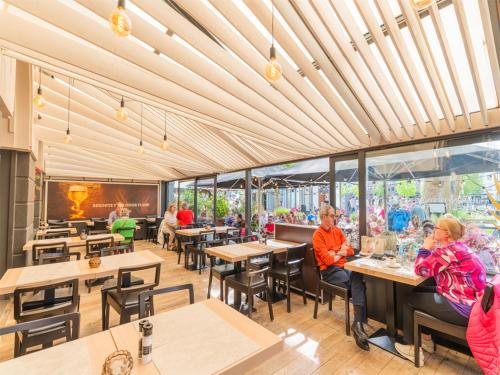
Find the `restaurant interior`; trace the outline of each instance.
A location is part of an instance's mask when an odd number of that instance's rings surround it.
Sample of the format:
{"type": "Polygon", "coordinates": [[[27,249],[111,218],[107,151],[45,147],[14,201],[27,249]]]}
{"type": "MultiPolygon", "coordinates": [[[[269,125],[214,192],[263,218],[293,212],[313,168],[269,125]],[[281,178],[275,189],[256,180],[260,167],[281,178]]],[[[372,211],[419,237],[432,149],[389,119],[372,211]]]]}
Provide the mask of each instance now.
{"type": "Polygon", "coordinates": [[[0,374],[411,374],[500,374],[500,0],[0,0],[0,374]]]}

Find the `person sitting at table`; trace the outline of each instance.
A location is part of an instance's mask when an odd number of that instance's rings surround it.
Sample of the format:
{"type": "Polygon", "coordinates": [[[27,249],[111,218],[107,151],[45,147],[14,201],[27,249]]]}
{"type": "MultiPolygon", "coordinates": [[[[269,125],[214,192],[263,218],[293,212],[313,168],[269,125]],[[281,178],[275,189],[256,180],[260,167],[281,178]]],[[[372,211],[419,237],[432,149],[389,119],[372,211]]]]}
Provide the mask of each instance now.
{"type": "MultiPolygon", "coordinates": [[[[415,274],[426,277],[433,277],[437,285],[431,286],[421,286],[414,288],[404,308],[403,319],[404,336],[403,341],[407,345],[396,343],[396,348],[399,353],[414,362],[414,346],[409,344],[414,342],[413,331],[414,310],[419,310],[451,324],[467,326],[472,307],[478,300],[486,286],[486,275],[484,267],[478,257],[460,240],[465,232],[465,226],[454,217],[450,215],[446,215],[439,218],[434,229],[434,235],[426,237],[415,261],[415,274]]],[[[423,335],[422,346],[419,350],[434,351],[434,345],[429,335],[423,335]]],[[[420,356],[423,365],[423,355],[420,356]]]]}
{"type": "Polygon", "coordinates": [[[335,212],[333,207],[327,204],[321,208],[320,212],[321,226],[313,233],[313,242],[314,254],[321,271],[322,279],[329,283],[350,289],[354,308],[354,321],[351,327],[356,343],[359,347],[365,350],[369,350],[368,341],[368,337],[362,324],[365,319],[365,288],[363,282],[363,275],[343,268],[346,262],[346,257],[354,255],[354,251],[352,247],[348,242],[341,229],[335,225],[335,212]]]}
{"type": "Polygon", "coordinates": [[[129,244],[133,243],[133,237],[135,232],[136,224],[137,226],[135,219],[129,217],[131,211],[124,207],[121,211],[121,216],[119,219],[115,220],[111,228],[111,233],[118,233],[118,229],[127,228],[127,230],[120,231],[120,233],[125,239],[119,243],[122,245],[129,244]]]}
{"type": "Polygon", "coordinates": [[[111,226],[112,226],[115,221],[120,218],[121,214],[121,212],[124,208],[124,204],[121,202],[117,202],[116,205],[116,209],[111,212],[110,213],[108,219],[108,225],[111,226]]]}
{"type": "Polygon", "coordinates": [[[180,227],[181,226],[185,226],[193,223],[194,218],[194,215],[192,210],[190,210],[187,202],[183,202],[181,205],[181,210],[178,211],[176,217],[179,222],[180,227]]]}
{"type": "Polygon", "coordinates": [[[160,245],[163,245],[164,238],[163,234],[169,234],[168,238],[168,242],[167,246],[168,250],[172,250],[174,246],[175,234],[175,229],[177,224],[176,211],[176,204],[170,204],[165,212],[164,219],[162,220],[158,234],[157,240],[160,245]]]}
{"type": "Polygon", "coordinates": [[[242,226],[242,222],[244,222],[243,217],[241,213],[240,213],[236,215],[236,220],[237,221],[233,222],[233,226],[237,228],[241,228],[242,226]]]}
{"type": "Polygon", "coordinates": [[[269,216],[268,219],[267,223],[264,226],[264,232],[267,234],[274,234],[275,229],[275,225],[272,216],[269,216]]]}

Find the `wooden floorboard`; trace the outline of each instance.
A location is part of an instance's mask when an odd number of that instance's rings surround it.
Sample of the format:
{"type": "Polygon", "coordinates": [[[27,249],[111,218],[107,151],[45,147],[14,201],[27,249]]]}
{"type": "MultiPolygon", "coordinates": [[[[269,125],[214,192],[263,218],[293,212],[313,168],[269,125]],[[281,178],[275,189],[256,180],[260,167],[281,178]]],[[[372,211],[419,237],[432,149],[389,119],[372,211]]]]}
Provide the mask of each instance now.
{"type": "MultiPolygon", "coordinates": [[[[345,336],[343,301],[335,301],[333,311],[328,311],[327,305],[320,305],[318,319],[312,319],[314,300],[308,300],[308,305],[303,305],[301,296],[292,295],[292,313],[286,313],[286,301],[279,302],[273,305],[275,320],[270,322],[266,303],[256,299],[255,306],[257,310],[251,317],[257,322],[282,338],[286,342],[282,351],[253,369],[249,369],[248,374],[374,374],[393,375],[416,374],[423,375],[446,374],[458,374],[469,375],[482,373],[474,359],[461,353],[439,346],[433,355],[426,354],[425,366],[417,370],[411,362],[402,359],[371,345],[368,353],[356,347],[353,337],[345,336]]],[[[208,270],[204,270],[201,275],[195,272],[185,270],[181,265],[177,265],[177,257],[175,253],[162,250],[161,247],[145,241],[138,241],[135,246],[137,251],[148,249],[165,258],[167,262],[162,266],[160,287],[189,283],[193,283],[195,292],[195,302],[206,299],[208,280],[208,270]]],[[[94,286],[89,294],[83,282],[80,286],[81,337],[101,331],[101,315],[100,286],[94,286]]],[[[180,292],[173,295],[155,297],[155,312],[159,312],[174,309],[188,303],[187,294],[180,292]]],[[[14,324],[12,299],[0,300],[0,326],[14,324]]],[[[13,335],[0,337],[0,361],[13,358],[13,335]]],[[[219,298],[218,280],[214,279],[211,297],[219,298]]],[[[110,326],[118,325],[118,315],[111,309],[110,326]]],[[[380,323],[369,321],[372,330],[379,328],[380,323]]]]}

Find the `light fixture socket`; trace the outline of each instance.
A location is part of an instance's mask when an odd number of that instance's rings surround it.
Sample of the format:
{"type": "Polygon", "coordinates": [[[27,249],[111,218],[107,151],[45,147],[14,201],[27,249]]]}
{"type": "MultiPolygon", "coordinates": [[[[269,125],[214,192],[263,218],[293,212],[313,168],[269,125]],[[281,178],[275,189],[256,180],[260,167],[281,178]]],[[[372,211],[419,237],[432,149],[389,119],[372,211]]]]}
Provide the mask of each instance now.
{"type": "Polygon", "coordinates": [[[70,130],[71,129],[67,128],[66,133],[66,135],[70,135],[70,130]]]}
{"type": "Polygon", "coordinates": [[[122,98],[120,103],[120,107],[123,108],[124,108],[125,104],[124,103],[124,99],[122,98]]]}
{"type": "Polygon", "coordinates": [[[40,95],[42,95],[42,89],[40,85],[37,90],[37,94],[40,95]]]}
{"type": "Polygon", "coordinates": [[[167,141],[167,135],[165,134],[163,138],[164,141],[167,141]]]}
{"type": "Polygon", "coordinates": [[[125,0],[118,0],[118,4],[117,6],[118,8],[122,8],[125,9],[125,0]]]}
{"type": "Polygon", "coordinates": [[[274,46],[273,44],[270,48],[270,59],[276,59],[276,51],[274,46]]]}
{"type": "Polygon", "coordinates": [[[138,145],[143,146],[143,142],[144,141],[140,140],[140,144],[138,145]]]}

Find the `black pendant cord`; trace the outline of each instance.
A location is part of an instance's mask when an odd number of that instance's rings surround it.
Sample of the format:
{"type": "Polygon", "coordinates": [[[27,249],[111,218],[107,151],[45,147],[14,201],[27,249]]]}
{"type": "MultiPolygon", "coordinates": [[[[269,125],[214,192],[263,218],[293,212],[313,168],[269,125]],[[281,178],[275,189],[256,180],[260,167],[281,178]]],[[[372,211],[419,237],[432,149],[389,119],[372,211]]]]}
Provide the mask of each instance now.
{"type": "Polygon", "coordinates": [[[69,135],[70,125],[70,115],[71,97],[71,78],[68,77],[68,105],[67,122],[68,122],[67,127],[67,132],[69,135]]]}
{"type": "Polygon", "coordinates": [[[272,4],[272,45],[274,48],[274,0],[271,0],[272,4]]]}
{"type": "Polygon", "coordinates": [[[167,124],[166,117],[166,111],[164,111],[164,137],[166,141],[166,134],[167,136],[166,129],[166,122],[167,124]]]}
{"type": "Polygon", "coordinates": [[[41,89],[41,77],[42,69],[43,68],[39,67],[39,89],[41,89]]]}
{"type": "Polygon", "coordinates": [[[140,143],[142,146],[143,138],[143,105],[141,102],[141,121],[140,138],[140,143]]]}

